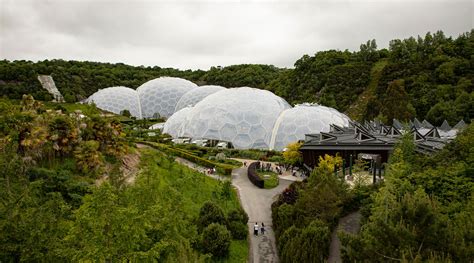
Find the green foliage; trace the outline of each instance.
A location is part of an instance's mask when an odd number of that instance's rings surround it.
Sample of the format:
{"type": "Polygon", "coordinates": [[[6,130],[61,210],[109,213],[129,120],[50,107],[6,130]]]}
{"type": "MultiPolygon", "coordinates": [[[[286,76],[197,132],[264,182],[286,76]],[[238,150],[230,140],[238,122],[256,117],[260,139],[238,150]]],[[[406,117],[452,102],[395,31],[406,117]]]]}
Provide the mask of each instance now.
{"type": "Polygon", "coordinates": [[[198,221],[197,219],[197,224],[199,232],[200,232],[209,225],[213,223],[224,225],[226,224],[226,218],[224,214],[224,212],[219,206],[212,202],[205,202],[201,208],[199,214],[198,221]]]}
{"type": "Polygon", "coordinates": [[[341,238],[343,246],[343,260],[348,261],[362,261],[368,258],[378,261],[384,261],[388,259],[404,261],[444,261],[465,262],[473,258],[474,254],[472,247],[474,243],[474,236],[472,232],[474,213],[473,206],[474,194],[474,180],[472,176],[472,167],[474,163],[473,146],[473,124],[471,124],[451,143],[447,145],[444,149],[433,156],[420,157],[415,155],[411,134],[405,135],[395,150],[390,161],[384,185],[372,197],[373,202],[364,213],[367,218],[360,234],[354,236],[341,234],[341,238]]]}
{"type": "Polygon", "coordinates": [[[209,160],[201,158],[186,151],[169,146],[160,143],[146,142],[141,141],[139,142],[158,149],[168,154],[176,156],[181,157],[199,165],[210,168],[216,168],[217,172],[226,175],[230,175],[234,167],[230,165],[218,163],[219,162],[213,162],[209,160]]]}
{"type": "Polygon", "coordinates": [[[472,116],[473,110],[472,95],[473,68],[470,63],[474,37],[473,31],[460,35],[457,39],[446,38],[443,32],[439,31],[434,34],[428,33],[424,37],[412,38],[401,40],[391,40],[390,45],[388,64],[384,68],[374,96],[370,99],[365,116],[366,119],[371,119],[381,114],[387,116],[390,123],[392,116],[404,120],[415,115],[420,119],[426,119],[435,125],[440,125],[445,118],[453,124],[462,119],[469,123],[472,116]]]}
{"type": "Polygon", "coordinates": [[[296,143],[291,143],[286,146],[287,150],[283,152],[283,158],[285,163],[288,164],[293,165],[297,165],[301,163],[302,161],[302,154],[299,150],[303,143],[302,143],[294,142],[296,143]]]}
{"type": "Polygon", "coordinates": [[[237,208],[239,209],[231,210],[227,215],[227,220],[228,224],[227,227],[232,234],[232,237],[236,239],[242,240],[247,238],[248,232],[247,221],[248,223],[249,218],[245,211],[241,208],[237,208]]]}
{"type": "Polygon", "coordinates": [[[229,249],[231,237],[230,233],[225,226],[217,223],[212,223],[206,227],[203,231],[202,236],[202,248],[205,253],[211,253],[213,256],[218,258],[227,256],[229,253],[229,249]]]}
{"type": "Polygon", "coordinates": [[[279,183],[279,177],[277,173],[270,171],[264,171],[257,169],[256,171],[258,176],[264,181],[264,188],[267,189],[275,188],[279,183]]]}
{"type": "Polygon", "coordinates": [[[329,250],[329,243],[331,235],[329,227],[323,222],[319,220],[314,220],[308,225],[302,229],[296,228],[294,225],[285,231],[279,241],[280,258],[281,262],[326,262],[329,250]]]}

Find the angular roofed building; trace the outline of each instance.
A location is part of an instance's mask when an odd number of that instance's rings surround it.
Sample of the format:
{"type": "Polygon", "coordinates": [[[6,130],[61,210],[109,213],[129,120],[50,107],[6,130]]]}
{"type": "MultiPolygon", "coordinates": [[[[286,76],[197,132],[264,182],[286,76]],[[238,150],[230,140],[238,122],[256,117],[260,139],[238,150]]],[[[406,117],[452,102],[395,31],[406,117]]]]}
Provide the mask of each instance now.
{"type": "Polygon", "coordinates": [[[396,144],[404,133],[410,132],[413,134],[417,152],[428,154],[441,150],[448,142],[455,138],[456,134],[465,126],[465,122],[459,122],[456,128],[447,129],[449,125],[443,123],[442,127],[438,127],[426,128],[432,126],[426,121],[420,122],[416,120],[405,126],[397,120],[394,120],[392,126],[385,125],[377,121],[365,122],[363,125],[356,122],[351,122],[349,127],[342,127],[332,124],[330,132],[322,132],[318,134],[307,134],[304,143],[300,149],[303,154],[303,161],[307,168],[311,168],[317,165],[319,161],[319,157],[326,154],[333,155],[339,154],[348,164],[351,154],[354,158],[360,154],[378,155],[382,163],[387,162],[396,144]]]}

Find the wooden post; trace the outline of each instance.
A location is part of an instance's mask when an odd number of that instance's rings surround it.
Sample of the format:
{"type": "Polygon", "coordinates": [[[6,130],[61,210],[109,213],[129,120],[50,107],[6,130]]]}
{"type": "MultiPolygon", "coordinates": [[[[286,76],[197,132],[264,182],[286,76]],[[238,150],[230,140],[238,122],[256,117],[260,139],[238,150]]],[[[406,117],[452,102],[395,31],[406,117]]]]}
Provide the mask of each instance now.
{"type": "Polygon", "coordinates": [[[352,160],[353,162],[352,158],[352,154],[350,154],[350,158],[349,169],[349,174],[352,178],[352,160]]]}

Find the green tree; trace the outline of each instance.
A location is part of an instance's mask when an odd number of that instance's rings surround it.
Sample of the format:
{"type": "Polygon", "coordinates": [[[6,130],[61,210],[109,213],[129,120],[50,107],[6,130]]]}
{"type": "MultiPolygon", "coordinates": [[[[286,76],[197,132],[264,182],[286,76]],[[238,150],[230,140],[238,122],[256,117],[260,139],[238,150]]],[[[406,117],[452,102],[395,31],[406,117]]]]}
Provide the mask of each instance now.
{"type": "Polygon", "coordinates": [[[209,201],[204,203],[200,210],[198,220],[197,218],[197,223],[198,229],[200,232],[205,228],[212,223],[218,223],[216,224],[226,225],[226,218],[222,209],[216,204],[212,202],[209,201]]]}
{"type": "Polygon", "coordinates": [[[224,257],[228,255],[231,238],[231,234],[230,233],[225,226],[221,225],[217,223],[212,223],[206,227],[203,231],[202,236],[202,248],[205,253],[211,253],[215,257],[224,257]]]}

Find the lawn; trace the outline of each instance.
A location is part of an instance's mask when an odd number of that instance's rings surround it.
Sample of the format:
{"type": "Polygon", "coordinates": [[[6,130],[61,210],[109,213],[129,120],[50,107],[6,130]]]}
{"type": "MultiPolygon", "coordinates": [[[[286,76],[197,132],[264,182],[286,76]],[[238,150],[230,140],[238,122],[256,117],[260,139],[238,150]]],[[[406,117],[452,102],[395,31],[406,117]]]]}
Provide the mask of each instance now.
{"type": "Polygon", "coordinates": [[[277,173],[270,171],[264,171],[257,169],[257,176],[258,174],[260,178],[264,180],[264,188],[266,189],[270,189],[275,187],[278,186],[279,182],[279,178],[277,173]]]}

